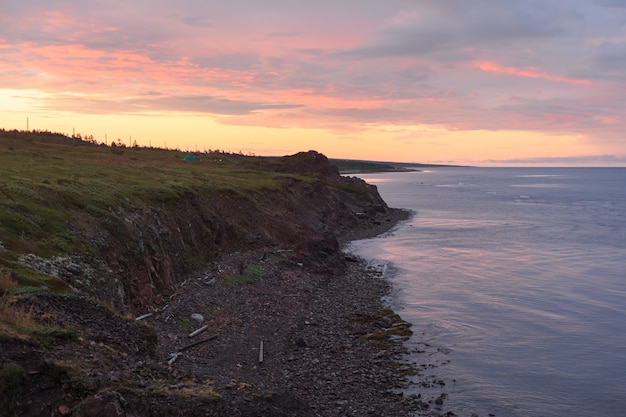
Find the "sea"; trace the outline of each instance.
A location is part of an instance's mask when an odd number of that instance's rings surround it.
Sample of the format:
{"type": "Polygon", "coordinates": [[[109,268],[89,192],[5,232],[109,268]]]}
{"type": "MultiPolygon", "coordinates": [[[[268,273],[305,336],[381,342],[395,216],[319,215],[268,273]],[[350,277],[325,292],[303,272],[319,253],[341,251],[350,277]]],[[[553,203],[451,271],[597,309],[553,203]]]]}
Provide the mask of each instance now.
{"type": "Polygon", "coordinates": [[[407,343],[408,357],[421,371],[405,394],[421,395],[432,407],[417,416],[449,412],[466,417],[626,417],[626,168],[478,168],[444,167],[405,173],[362,174],[358,176],[375,185],[389,206],[413,211],[413,216],[388,233],[372,239],[351,242],[346,250],[365,258],[381,270],[394,287],[387,301],[404,319],[412,323],[413,336],[407,343]]]}

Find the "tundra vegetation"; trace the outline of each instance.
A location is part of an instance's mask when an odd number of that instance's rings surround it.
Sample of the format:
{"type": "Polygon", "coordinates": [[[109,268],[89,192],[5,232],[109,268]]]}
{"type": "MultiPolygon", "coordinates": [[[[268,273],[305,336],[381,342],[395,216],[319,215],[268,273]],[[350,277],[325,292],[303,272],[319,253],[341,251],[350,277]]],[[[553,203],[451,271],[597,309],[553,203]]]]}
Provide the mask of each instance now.
{"type": "MultiPolygon", "coordinates": [[[[202,193],[231,192],[247,198],[254,198],[255,193],[281,189],[284,176],[262,168],[261,164],[272,162],[258,158],[216,151],[199,154],[198,160],[190,161],[183,160],[188,152],[155,148],[125,147],[118,145],[112,147],[48,132],[31,133],[0,130],[0,269],[6,273],[11,273],[17,285],[10,292],[34,291],[39,288],[55,291],[68,291],[67,283],[26,267],[17,262],[17,255],[29,253],[44,257],[62,256],[69,253],[93,251],[92,245],[72,229],[73,220],[85,213],[95,216],[109,216],[116,208],[144,206],[202,193]],[[124,152],[110,152],[122,148],[124,152]]],[[[303,175],[300,180],[311,181],[303,175]]]]}

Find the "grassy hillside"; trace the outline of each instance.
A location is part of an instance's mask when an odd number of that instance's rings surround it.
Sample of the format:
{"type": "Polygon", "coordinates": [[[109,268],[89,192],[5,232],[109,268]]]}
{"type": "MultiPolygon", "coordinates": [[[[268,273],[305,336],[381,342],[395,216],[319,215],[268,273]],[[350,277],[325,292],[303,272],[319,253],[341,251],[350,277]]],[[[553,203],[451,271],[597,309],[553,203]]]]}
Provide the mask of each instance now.
{"type": "Polygon", "coordinates": [[[260,169],[260,159],[231,154],[213,153],[200,155],[201,159],[190,161],[183,160],[187,153],[171,150],[140,148],[113,148],[60,136],[0,133],[0,272],[16,271],[31,277],[37,273],[25,270],[15,260],[16,254],[31,253],[45,257],[56,256],[77,251],[88,251],[91,246],[72,230],[73,216],[83,213],[98,217],[108,215],[117,208],[170,200],[199,193],[229,190],[238,194],[249,195],[257,191],[280,188],[281,183],[276,172],[260,169]]]}

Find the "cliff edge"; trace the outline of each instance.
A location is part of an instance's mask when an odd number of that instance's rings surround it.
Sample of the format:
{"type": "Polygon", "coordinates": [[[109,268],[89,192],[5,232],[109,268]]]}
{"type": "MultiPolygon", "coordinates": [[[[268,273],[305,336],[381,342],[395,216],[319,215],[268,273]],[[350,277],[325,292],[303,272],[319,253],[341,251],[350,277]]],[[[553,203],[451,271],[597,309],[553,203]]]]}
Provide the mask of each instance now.
{"type": "MultiPolygon", "coordinates": [[[[275,160],[246,158],[231,181],[265,181],[249,189],[225,186],[202,192],[182,187],[174,196],[137,195],[130,186],[126,196],[105,210],[73,208],[66,227],[77,242],[74,252],[49,256],[32,253],[15,254],[15,263],[50,278],[60,290],[40,288],[21,295],[6,283],[2,301],[0,408],[5,415],[56,416],[281,416],[398,415],[422,405],[418,399],[400,399],[394,391],[413,370],[399,359],[411,326],[379,302],[389,289],[381,274],[340,251],[342,241],[382,233],[408,214],[388,207],[373,186],[359,179],[340,176],[324,155],[311,151],[275,160]]],[[[22,278],[19,272],[2,273],[4,282],[13,283],[22,278]]]]}

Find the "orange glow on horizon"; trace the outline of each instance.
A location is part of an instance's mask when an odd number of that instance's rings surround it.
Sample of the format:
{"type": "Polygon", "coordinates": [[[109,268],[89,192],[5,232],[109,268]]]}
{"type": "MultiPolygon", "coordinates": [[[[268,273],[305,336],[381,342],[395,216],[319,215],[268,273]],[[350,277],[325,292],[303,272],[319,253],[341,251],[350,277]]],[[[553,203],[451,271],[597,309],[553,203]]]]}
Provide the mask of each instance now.
{"type": "MultiPolygon", "coordinates": [[[[0,17],[0,62],[3,72],[0,82],[0,129],[24,129],[28,117],[31,129],[92,135],[99,141],[133,137],[140,145],[187,149],[218,149],[263,155],[285,154],[313,148],[332,157],[452,164],[494,165],[530,161],[594,161],[626,165],[626,118],[623,111],[624,78],[608,44],[620,38],[595,30],[593,39],[576,31],[553,38],[535,21],[516,22],[516,10],[538,6],[499,4],[502,13],[465,13],[429,2],[398,4],[322,2],[274,2],[266,4],[226,2],[199,2],[155,3],[148,9],[138,4],[113,0],[116,7],[85,2],[64,3],[16,2],[0,17]],[[519,26],[519,31],[502,31],[503,24],[519,26]],[[527,67],[504,63],[532,62],[527,67]]],[[[598,14],[609,13],[596,4],[598,14]]]]}

